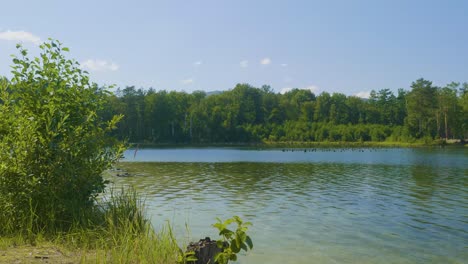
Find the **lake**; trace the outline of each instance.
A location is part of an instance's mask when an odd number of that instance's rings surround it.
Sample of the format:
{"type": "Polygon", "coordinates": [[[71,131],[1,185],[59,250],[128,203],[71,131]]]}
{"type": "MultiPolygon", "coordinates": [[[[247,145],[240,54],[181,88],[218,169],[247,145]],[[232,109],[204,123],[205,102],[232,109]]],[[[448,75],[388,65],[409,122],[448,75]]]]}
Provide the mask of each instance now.
{"type": "Polygon", "coordinates": [[[176,149],[152,149],[128,150],[118,167],[130,173],[131,177],[108,176],[116,184],[133,185],[145,196],[149,215],[156,228],[164,226],[167,221],[171,223],[179,241],[187,243],[208,236],[214,239],[218,238],[216,230],[211,226],[217,217],[224,219],[236,215],[254,224],[249,231],[254,243],[254,250],[241,256],[238,263],[468,263],[468,148],[370,149],[300,149],[210,148],[180,148],[176,149]]]}

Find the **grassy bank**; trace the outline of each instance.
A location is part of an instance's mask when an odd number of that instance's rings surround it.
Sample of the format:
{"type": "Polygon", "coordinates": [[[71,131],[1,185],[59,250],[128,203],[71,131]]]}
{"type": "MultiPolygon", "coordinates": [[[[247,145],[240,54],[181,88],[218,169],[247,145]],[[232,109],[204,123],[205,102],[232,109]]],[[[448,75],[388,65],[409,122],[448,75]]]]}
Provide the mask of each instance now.
{"type": "MultiPolygon", "coordinates": [[[[130,263],[177,263],[181,251],[173,237],[169,226],[156,232],[144,215],[144,205],[132,189],[116,192],[112,191],[104,198],[97,203],[95,209],[87,215],[85,219],[79,219],[67,230],[41,230],[36,232],[32,230],[26,230],[26,232],[3,232],[0,237],[0,263],[130,263]]],[[[10,223],[0,223],[4,226],[10,223]]]]}
{"type": "Polygon", "coordinates": [[[334,148],[403,148],[426,147],[441,146],[446,145],[441,141],[437,141],[425,142],[421,141],[411,142],[385,141],[375,141],[353,142],[347,142],[343,141],[341,142],[264,142],[265,146],[276,147],[295,147],[299,148],[304,147],[334,148]]]}
{"type": "Polygon", "coordinates": [[[315,142],[307,141],[268,141],[244,143],[240,142],[222,143],[145,143],[131,143],[132,148],[190,148],[229,147],[263,148],[411,148],[424,147],[447,146],[462,147],[464,143],[450,141],[446,142],[443,140],[437,140],[425,141],[421,140],[419,141],[410,142],[390,141],[372,141],[354,142],[340,141],[336,142],[326,141],[321,142],[313,141],[315,142]]]}

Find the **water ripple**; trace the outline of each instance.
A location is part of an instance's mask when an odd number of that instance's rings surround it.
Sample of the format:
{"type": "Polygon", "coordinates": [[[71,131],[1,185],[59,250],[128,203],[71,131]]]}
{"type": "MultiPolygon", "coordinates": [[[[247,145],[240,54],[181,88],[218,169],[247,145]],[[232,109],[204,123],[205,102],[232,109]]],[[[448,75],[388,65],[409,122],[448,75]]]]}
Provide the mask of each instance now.
{"type": "Polygon", "coordinates": [[[209,226],[217,215],[224,218],[237,214],[253,222],[252,233],[256,246],[255,253],[241,259],[241,263],[310,263],[312,259],[324,263],[389,263],[464,262],[467,256],[465,252],[468,245],[468,197],[466,168],[460,167],[437,167],[418,164],[411,166],[398,166],[390,164],[305,163],[161,163],[120,163],[121,168],[136,176],[123,178],[107,176],[117,184],[132,184],[145,194],[155,223],[169,219],[174,221],[176,229],[185,230],[185,221],[191,226],[193,237],[216,236],[216,231],[209,226]]]}

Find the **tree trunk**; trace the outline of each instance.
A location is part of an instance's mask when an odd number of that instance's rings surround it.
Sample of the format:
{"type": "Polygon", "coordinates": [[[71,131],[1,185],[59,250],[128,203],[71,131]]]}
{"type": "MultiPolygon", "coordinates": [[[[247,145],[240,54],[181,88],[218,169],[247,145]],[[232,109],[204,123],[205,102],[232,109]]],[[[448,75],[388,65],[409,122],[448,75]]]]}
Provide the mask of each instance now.
{"type": "Polygon", "coordinates": [[[192,141],[192,120],[193,116],[191,114],[190,119],[190,138],[192,141]]]}
{"type": "Polygon", "coordinates": [[[172,132],[172,137],[174,137],[174,121],[171,122],[172,132]]]}
{"type": "Polygon", "coordinates": [[[448,130],[447,115],[447,111],[444,112],[445,124],[445,139],[448,140],[448,130]]]}

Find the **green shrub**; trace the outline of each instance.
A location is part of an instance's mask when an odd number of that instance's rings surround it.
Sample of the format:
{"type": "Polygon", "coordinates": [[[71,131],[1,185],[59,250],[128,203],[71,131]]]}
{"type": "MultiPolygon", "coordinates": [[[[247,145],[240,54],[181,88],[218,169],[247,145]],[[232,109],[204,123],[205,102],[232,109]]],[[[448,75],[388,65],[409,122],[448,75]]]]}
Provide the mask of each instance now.
{"type": "Polygon", "coordinates": [[[0,224],[0,234],[5,233],[23,231],[33,232],[38,231],[69,228],[73,224],[93,205],[97,195],[103,191],[106,183],[101,176],[102,172],[118,159],[123,150],[123,145],[107,135],[115,126],[122,116],[115,116],[110,120],[103,120],[96,114],[103,106],[106,94],[105,90],[90,82],[87,73],[81,70],[77,62],[66,59],[63,53],[69,51],[60,42],[51,40],[41,45],[41,56],[30,59],[27,51],[18,45],[20,56],[13,58],[12,77],[11,81],[1,80],[0,85],[0,224]]]}
{"type": "Polygon", "coordinates": [[[233,217],[223,221],[217,217],[218,222],[212,225],[217,228],[221,237],[222,235],[222,240],[218,240],[217,243],[218,248],[222,249],[222,252],[218,253],[215,257],[216,263],[222,264],[226,264],[230,261],[237,261],[237,254],[242,250],[247,251],[253,249],[253,243],[251,238],[247,235],[248,227],[252,225],[250,222],[244,222],[241,218],[237,216],[233,216],[233,217]],[[235,231],[230,230],[229,226],[234,223],[238,225],[235,231]]]}

